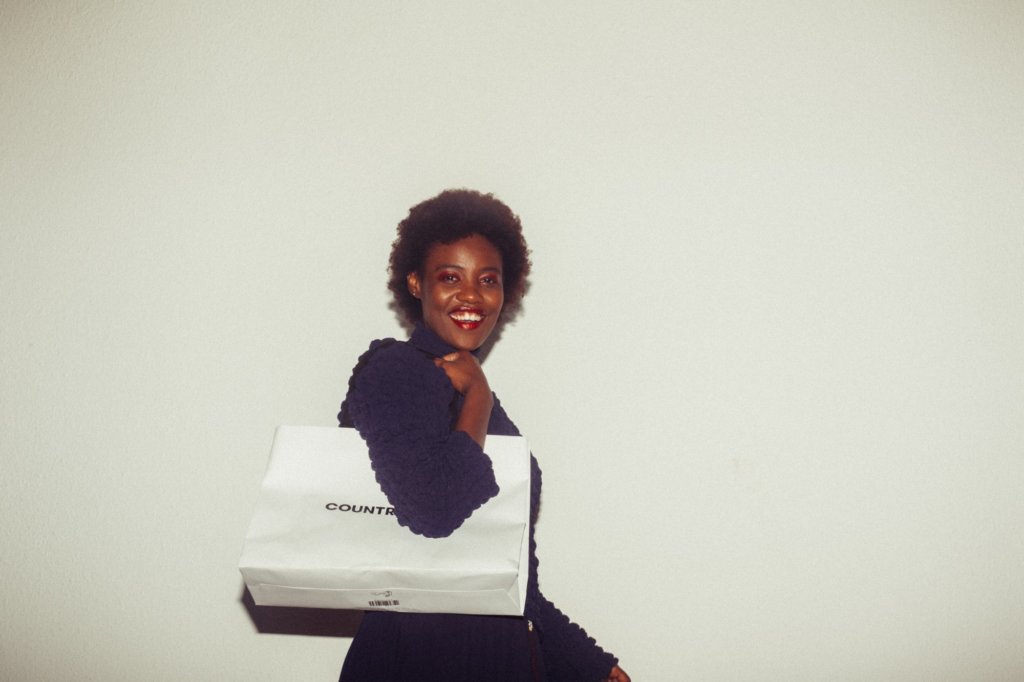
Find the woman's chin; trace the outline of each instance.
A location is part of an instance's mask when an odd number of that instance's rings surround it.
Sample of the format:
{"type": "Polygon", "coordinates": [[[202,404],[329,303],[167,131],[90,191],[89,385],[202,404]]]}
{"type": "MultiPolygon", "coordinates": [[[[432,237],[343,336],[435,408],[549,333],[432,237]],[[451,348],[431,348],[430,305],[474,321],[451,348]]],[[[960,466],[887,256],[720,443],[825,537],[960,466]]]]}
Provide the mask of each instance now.
{"type": "Polygon", "coordinates": [[[442,332],[435,330],[441,338],[459,350],[474,351],[483,345],[492,333],[495,325],[492,320],[486,320],[481,324],[474,326],[452,323],[442,332]]]}

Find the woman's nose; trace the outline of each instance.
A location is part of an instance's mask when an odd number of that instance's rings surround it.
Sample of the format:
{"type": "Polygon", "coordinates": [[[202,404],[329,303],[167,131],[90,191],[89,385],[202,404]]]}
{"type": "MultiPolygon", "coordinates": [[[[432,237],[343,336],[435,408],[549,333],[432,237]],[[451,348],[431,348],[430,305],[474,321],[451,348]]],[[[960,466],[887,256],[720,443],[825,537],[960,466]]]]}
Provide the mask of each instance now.
{"type": "Polygon", "coordinates": [[[458,293],[459,300],[466,302],[473,302],[481,300],[479,289],[476,283],[472,282],[464,282],[458,293]]]}

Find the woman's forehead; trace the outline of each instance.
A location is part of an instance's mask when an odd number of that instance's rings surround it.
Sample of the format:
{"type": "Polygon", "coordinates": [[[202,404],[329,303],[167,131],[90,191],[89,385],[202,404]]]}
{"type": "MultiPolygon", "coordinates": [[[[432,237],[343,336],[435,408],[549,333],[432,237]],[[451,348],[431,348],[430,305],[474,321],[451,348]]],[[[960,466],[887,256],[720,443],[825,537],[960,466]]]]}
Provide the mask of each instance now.
{"type": "Polygon", "coordinates": [[[502,255],[490,240],[478,234],[473,234],[449,243],[434,243],[427,251],[424,264],[432,268],[449,266],[454,267],[464,267],[471,266],[479,268],[492,268],[500,270],[502,263],[502,255]]]}

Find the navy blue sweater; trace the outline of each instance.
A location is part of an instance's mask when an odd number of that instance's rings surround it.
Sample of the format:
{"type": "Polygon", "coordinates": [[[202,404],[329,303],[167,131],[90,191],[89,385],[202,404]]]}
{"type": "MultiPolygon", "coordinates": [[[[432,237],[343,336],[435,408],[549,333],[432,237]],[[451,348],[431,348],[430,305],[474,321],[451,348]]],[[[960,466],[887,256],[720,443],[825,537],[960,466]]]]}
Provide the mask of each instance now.
{"type": "MultiPolygon", "coordinates": [[[[395,510],[398,523],[426,537],[444,537],[455,531],[474,511],[498,492],[490,458],[466,433],[452,429],[463,401],[444,372],[432,361],[455,350],[424,325],[419,324],[408,342],[374,341],[355,368],[339,418],[341,426],[354,426],[366,440],[377,479],[395,510]]],[[[541,471],[531,455],[531,492],[530,567],[525,618],[368,612],[347,657],[341,680],[400,680],[411,674],[414,679],[491,679],[595,682],[605,678],[617,661],[541,594],[538,584],[534,526],[540,502],[541,471]],[[539,642],[540,655],[531,654],[530,641],[539,642]]],[[[495,397],[488,427],[489,435],[521,435],[495,397]]]]}

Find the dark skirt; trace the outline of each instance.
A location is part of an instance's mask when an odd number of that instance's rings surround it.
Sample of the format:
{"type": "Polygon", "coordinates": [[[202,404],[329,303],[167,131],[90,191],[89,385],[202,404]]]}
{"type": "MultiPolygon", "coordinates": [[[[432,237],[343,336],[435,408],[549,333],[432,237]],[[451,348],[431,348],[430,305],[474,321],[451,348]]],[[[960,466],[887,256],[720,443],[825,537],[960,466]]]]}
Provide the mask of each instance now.
{"type": "Polygon", "coordinates": [[[435,680],[449,682],[542,682],[546,679],[536,633],[525,618],[444,614],[422,614],[379,612],[367,612],[351,645],[340,675],[340,682],[431,682],[435,680]]]}

